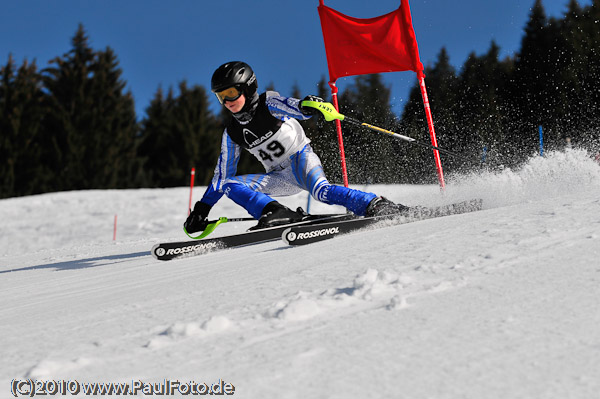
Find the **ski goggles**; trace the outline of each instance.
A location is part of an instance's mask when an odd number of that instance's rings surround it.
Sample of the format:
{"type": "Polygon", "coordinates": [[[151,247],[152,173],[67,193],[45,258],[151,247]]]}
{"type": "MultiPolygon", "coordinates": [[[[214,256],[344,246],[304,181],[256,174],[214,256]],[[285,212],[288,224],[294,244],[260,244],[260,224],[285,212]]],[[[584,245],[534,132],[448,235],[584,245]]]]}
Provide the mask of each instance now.
{"type": "Polygon", "coordinates": [[[226,101],[234,101],[238,99],[242,94],[242,93],[239,89],[234,86],[214,93],[218,99],[221,104],[222,104],[226,101]]]}

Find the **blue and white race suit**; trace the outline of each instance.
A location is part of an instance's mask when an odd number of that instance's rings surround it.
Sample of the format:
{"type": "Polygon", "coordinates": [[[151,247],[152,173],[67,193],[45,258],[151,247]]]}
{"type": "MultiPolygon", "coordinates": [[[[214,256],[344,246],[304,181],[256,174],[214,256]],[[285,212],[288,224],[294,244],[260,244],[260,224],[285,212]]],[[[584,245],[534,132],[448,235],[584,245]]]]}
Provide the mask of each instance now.
{"type": "Polygon", "coordinates": [[[306,189],[316,200],[329,204],[341,205],[358,215],[364,215],[369,202],[377,195],[330,184],[325,176],[320,159],[312,150],[309,140],[297,119],[304,120],[310,118],[299,110],[299,99],[282,97],[277,92],[269,91],[261,95],[254,115],[249,122],[243,123],[232,117],[222,136],[221,151],[215,170],[214,176],[201,201],[212,207],[224,194],[236,203],[244,208],[255,218],[259,218],[265,205],[275,200],[269,196],[281,196],[294,195],[306,189]],[[253,154],[264,166],[266,173],[252,174],[236,176],[237,166],[242,148],[253,154]]]}

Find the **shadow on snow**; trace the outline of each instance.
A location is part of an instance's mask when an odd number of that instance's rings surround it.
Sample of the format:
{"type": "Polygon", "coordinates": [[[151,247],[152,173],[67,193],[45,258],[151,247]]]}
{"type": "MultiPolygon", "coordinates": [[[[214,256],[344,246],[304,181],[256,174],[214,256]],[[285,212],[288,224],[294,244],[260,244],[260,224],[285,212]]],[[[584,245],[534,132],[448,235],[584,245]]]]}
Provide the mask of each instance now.
{"type": "MultiPolygon", "coordinates": [[[[148,251],[134,253],[105,256],[83,259],[74,260],[26,267],[0,271],[0,274],[23,271],[27,271],[47,269],[55,269],[55,271],[73,270],[101,266],[106,264],[96,262],[107,261],[119,261],[144,256],[149,256],[152,254],[148,251]]],[[[114,264],[119,262],[110,262],[114,264]]]]}

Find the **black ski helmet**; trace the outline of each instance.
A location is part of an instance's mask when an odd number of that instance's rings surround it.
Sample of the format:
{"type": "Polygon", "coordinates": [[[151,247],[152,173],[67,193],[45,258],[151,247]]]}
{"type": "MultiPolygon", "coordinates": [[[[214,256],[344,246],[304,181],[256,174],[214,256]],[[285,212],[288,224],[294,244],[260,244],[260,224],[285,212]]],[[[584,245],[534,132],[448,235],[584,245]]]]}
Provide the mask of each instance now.
{"type": "Polygon", "coordinates": [[[217,68],[213,74],[211,81],[211,91],[215,93],[234,86],[244,94],[247,99],[251,99],[257,92],[258,87],[256,77],[251,67],[246,63],[239,61],[232,61],[224,64],[217,68]]]}

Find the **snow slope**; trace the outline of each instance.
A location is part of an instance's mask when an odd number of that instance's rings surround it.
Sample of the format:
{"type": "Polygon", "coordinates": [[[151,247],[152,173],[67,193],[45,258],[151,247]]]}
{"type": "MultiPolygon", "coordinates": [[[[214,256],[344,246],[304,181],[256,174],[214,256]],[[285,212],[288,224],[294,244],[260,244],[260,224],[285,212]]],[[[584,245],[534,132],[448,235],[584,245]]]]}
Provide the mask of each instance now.
{"type": "MultiPolygon", "coordinates": [[[[451,180],[443,197],[435,186],[375,186],[367,188],[402,203],[432,205],[475,197],[484,198],[484,211],[353,234],[308,246],[292,248],[276,242],[171,262],[154,261],[148,251],[156,241],[182,240],[181,224],[185,218],[190,189],[64,192],[0,201],[0,332],[0,398],[10,397],[10,381],[15,378],[76,380],[80,382],[161,382],[165,379],[213,383],[221,379],[234,385],[237,398],[597,398],[600,388],[600,169],[585,152],[574,150],[533,159],[519,171],[481,172],[451,180]],[[117,242],[112,242],[114,214],[118,214],[117,242]]],[[[223,198],[211,215],[245,216],[244,212],[223,198]]],[[[215,235],[243,231],[249,224],[221,225],[215,235]]],[[[306,195],[282,199],[289,206],[306,206],[306,195]]],[[[311,212],[328,212],[332,208],[312,202],[311,212]]],[[[194,199],[201,197],[202,188],[195,189],[194,199]]]]}

